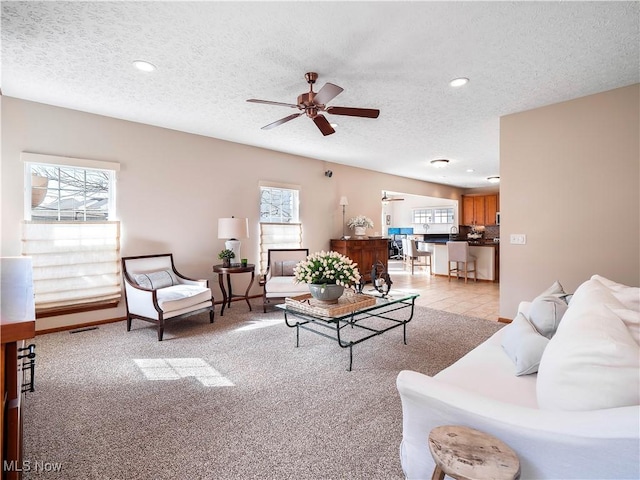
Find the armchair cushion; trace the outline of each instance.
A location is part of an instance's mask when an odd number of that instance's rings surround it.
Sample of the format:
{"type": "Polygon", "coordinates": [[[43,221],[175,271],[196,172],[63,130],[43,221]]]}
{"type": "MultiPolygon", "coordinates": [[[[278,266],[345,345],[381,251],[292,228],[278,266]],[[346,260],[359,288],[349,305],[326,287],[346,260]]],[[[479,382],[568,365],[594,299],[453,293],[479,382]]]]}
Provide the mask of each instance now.
{"type": "Polygon", "coordinates": [[[294,277],[281,276],[272,277],[265,285],[265,292],[267,295],[276,293],[281,295],[284,294],[300,294],[309,292],[308,284],[304,283],[295,283],[294,277]]]}
{"type": "Polygon", "coordinates": [[[180,283],[174,273],[169,270],[164,270],[160,271],[157,271],[145,273],[134,274],[133,277],[139,287],[151,289],[157,289],[177,285],[180,283]]]}
{"type": "Polygon", "coordinates": [[[211,301],[211,289],[200,286],[180,284],[163,288],[157,290],[157,300],[159,305],[163,312],[167,313],[197,305],[203,302],[211,301]]]}

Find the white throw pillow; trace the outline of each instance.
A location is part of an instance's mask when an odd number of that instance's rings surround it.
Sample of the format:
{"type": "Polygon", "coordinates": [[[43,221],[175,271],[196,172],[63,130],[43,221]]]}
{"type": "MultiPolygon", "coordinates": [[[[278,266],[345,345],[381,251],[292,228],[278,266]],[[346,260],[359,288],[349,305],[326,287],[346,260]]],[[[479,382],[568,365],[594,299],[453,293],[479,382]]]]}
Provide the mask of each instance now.
{"type": "Polygon", "coordinates": [[[539,367],[536,387],[538,403],[541,409],[582,411],[611,408],[640,404],[640,348],[621,319],[613,311],[625,307],[597,280],[589,280],[578,288],[555,334],[544,351],[539,367]]]}
{"type": "Polygon", "coordinates": [[[149,289],[158,289],[180,284],[174,272],[167,270],[160,271],[137,274],[133,275],[136,283],[141,287],[149,289]]]}
{"type": "Polygon", "coordinates": [[[552,286],[532,301],[529,311],[529,319],[537,331],[542,335],[550,339],[555,333],[562,318],[568,307],[566,300],[567,295],[564,291],[562,286],[557,280],[552,286]]]}
{"type": "Polygon", "coordinates": [[[518,313],[515,319],[504,328],[501,345],[504,351],[514,363],[516,368],[516,376],[532,374],[538,372],[538,367],[544,351],[550,340],[539,333],[536,329],[522,313],[518,313]]]}

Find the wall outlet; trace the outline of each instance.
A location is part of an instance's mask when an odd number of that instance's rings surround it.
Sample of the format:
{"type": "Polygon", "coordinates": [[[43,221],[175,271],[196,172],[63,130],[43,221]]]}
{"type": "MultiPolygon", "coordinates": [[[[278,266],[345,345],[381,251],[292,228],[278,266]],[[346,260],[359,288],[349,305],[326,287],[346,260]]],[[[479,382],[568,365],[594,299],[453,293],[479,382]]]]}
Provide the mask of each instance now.
{"type": "Polygon", "coordinates": [[[510,243],[512,244],[521,245],[525,245],[526,243],[526,235],[524,234],[510,234],[510,243]]]}

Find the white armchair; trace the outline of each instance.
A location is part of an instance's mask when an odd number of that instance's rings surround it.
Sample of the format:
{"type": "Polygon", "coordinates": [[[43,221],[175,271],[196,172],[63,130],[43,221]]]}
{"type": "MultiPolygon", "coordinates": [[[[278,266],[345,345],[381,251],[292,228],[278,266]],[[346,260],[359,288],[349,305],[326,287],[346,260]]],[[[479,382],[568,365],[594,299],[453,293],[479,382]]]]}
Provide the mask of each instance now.
{"type": "Polygon", "coordinates": [[[127,331],[131,330],[132,319],[137,318],[157,325],[158,340],[162,342],[165,321],[207,311],[209,312],[210,323],[214,322],[214,300],[207,280],[194,280],[180,274],[175,268],[172,254],[153,255],[128,257],[122,257],[123,274],[125,287],[125,296],[127,311],[127,331]]]}
{"type": "Polygon", "coordinates": [[[303,283],[299,284],[295,283],[295,279],[293,275],[293,269],[299,261],[304,261],[309,254],[309,249],[269,249],[268,254],[267,269],[259,284],[263,287],[263,310],[266,314],[267,305],[274,299],[282,299],[303,294],[309,292],[308,284],[303,283]]]}

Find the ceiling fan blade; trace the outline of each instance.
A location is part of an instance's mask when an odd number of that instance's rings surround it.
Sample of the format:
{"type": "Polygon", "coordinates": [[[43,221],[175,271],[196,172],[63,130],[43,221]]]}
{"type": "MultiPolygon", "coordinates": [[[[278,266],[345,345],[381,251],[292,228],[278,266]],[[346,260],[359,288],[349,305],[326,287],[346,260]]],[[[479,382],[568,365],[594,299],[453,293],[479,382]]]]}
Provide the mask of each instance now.
{"type": "Polygon", "coordinates": [[[289,121],[302,115],[302,113],[297,113],[288,116],[269,124],[265,126],[261,127],[261,129],[266,130],[271,129],[289,121]]]}
{"type": "Polygon", "coordinates": [[[294,104],[279,102],[270,101],[255,99],[248,99],[247,102],[257,103],[264,104],[272,105],[283,106],[294,108],[299,108],[298,105],[294,104]]]}
{"type": "Polygon", "coordinates": [[[326,108],[326,112],[332,114],[351,116],[359,117],[374,118],[378,118],[380,111],[377,109],[373,109],[357,108],[345,107],[331,106],[326,108]]]}
{"type": "Polygon", "coordinates": [[[343,88],[340,87],[331,83],[326,83],[316,94],[314,98],[314,103],[318,105],[325,105],[343,91],[343,88]]]}
{"type": "Polygon", "coordinates": [[[326,118],[322,115],[317,115],[312,119],[316,125],[320,130],[324,136],[330,135],[336,132],[335,131],[326,118]]]}

